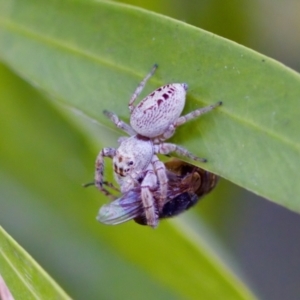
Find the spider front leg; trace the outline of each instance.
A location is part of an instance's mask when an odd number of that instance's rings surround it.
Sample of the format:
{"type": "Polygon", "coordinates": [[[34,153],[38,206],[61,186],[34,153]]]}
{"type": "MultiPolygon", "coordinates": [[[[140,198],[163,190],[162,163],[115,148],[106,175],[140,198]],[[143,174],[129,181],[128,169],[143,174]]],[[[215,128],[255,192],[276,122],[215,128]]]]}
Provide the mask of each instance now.
{"type": "Polygon", "coordinates": [[[96,161],[95,166],[96,164],[95,171],[95,186],[103,193],[111,199],[114,200],[115,198],[110,192],[103,187],[104,184],[113,186],[113,184],[108,182],[104,182],[103,177],[104,179],[104,157],[108,157],[112,159],[115,155],[116,151],[116,149],[112,148],[103,148],[98,155],[96,161]]]}
{"type": "Polygon", "coordinates": [[[133,104],[136,99],[140,94],[145,86],[147,82],[153,75],[158,66],[159,65],[155,64],[152,69],[141,82],[138,87],[137,87],[130,100],[128,105],[130,113],[134,110],[135,106],[133,104]]]}
{"type": "Polygon", "coordinates": [[[131,136],[136,135],[136,132],[132,129],[130,125],[129,125],[123,121],[119,119],[119,117],[115,114],[106,110],[103,111],[103,112],[105,116],[106,116],[119,128],[125,132],[129,135],[131,136]]]}
{"type": "Polygon", "coordinates": [[[152,190],[153,191],[157,186],[157,179],[152,167],[152,164],[149,165],[151,166],[146,172],[146,174],[141,184],[141,197],[147,223],[148,226],[154,227],[153,228],[157,226],[158,222],[158,216],[156,210],[155,204],[155,200],[151,191],[152,190]]]}
{"type": "Polygon", "coordinates": [[[157,175],[159,184],[159,193],[160,197],[158,200],[158,211],[162,211],[161,210],[165,203],[167,198],[168,182],[168,178],[166,173],[166,169],[164,163],[158,159],[159,158],[155,155],[153,155],[151,162],[157,175]]]}
{"type": "Polygon", "coordinates": [[[184,156],[196,161],[205,162],[207,162],[207,159],[203,158],[200,158],[194,155],[186,149],[182,147],[175,144],[169,143],[160,143],[162,144],[155,145],[154,148],[155,153],[163,154],[166,155],[172,153],[170,152],[174,152],[182,156],[184,156]]]}

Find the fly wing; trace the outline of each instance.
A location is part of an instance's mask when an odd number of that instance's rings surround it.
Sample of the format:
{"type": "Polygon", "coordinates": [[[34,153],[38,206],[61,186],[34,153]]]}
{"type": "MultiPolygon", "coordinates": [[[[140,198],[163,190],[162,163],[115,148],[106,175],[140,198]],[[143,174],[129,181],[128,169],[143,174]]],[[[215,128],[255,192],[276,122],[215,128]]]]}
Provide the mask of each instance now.
{"type": "Polygon", "coordinates": [[[131,190],[124,194],[119,198],[113,201],[108,204],[103,205],[100,209],[97,218],[97,220],[102,223],[109,225],[116,225],[130,220],[135,218],[139,216],[143,213],[143,209],[142,202],[140,197],[141,193],[137,190],[131,190]]]}

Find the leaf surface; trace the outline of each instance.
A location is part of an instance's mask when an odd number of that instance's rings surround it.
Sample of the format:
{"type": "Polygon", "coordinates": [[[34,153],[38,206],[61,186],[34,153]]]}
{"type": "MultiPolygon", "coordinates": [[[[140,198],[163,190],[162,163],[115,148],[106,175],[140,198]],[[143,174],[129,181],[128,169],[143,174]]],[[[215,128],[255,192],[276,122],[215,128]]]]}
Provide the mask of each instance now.
{"type": "MultiPolygon", "coordinates": [[[[0,17],[0,47],[2,59],[27,80],[52,95],[54,99],[62,102],[73,109],[77,109],[91,118],[96,119],[102,124],[113,127],[102,115],[103,108],[112,111],[128,121],[127,102],[137,85],[154,63],[159,63],[159,69],[147,87],[148,92],[161,85],[172,82],[186,82],[190,85],[185,112],[222,100],[224,105],[213,112],[180,128],[172,140],[182,145],[201,157],[205,157],[210,161],[204,167],[222,176],[243,187],[296,211],[300,212],[300,202],[296,196],[300,191],[300,186],[290,182],[299,182],[300,152],[299,118],[300,104],[300,78],[298,74],[269,58],[229,41],[181,22],[136,8],[108,2],[50,1],[46,3],[35,0],[28,1],[2,1],[0,17]]],[[[103,138],[104,145],[109,141],[103,138]]]]}

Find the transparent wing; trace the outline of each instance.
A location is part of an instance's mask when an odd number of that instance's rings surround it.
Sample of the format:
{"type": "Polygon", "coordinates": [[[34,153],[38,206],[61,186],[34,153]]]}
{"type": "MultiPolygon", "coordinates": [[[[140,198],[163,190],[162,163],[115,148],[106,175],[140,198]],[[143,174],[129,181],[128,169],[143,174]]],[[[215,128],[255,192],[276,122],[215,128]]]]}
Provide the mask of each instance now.
{"type": "Polygon", "coordinates": [[[121,197],[113,201],[108,204],[103,205],[100,209],[97,218],[97,220],[102,223],[109,225],[116,225],[130,220],[139,216],[143,213],[143,209],[142,202],[140,196],[140,191],[136,190],[131,190],[126,193],[121,197]]]}

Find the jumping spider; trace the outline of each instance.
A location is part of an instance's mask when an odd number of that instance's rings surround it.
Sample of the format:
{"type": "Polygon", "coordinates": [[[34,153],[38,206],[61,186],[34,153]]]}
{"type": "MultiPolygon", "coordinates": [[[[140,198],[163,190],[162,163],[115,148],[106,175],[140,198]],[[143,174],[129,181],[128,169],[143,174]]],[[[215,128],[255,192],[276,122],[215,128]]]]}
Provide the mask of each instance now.
{"type": "MultiPolygon", "coordinates": [[[[187,210],[193,206],[204,196],[214,189],[218,181],[218,176],[203,169],[177,159],[173,159],[165,163],[166,171],[168,179],[168,185],[167,198],[162,208],[158,212],[158,219],[163,219],[173,217],[187,210]]],[[[141,187],[138,186],[124,194],[119,198],[109,203],[102,206],[99,211],[97,218],[99,222],[109,225],[116,225],[128,221],[132,219],[139,224],[143,225],[147,225],[147,221],[141,199],[141,187]]],[[[151,192],[155,201],[160,198],[159,191],[158,187],[151,192]]]]}
{"type": "Polygon", "coordinates": [[[147,224],[153,227],[157,226],[158,220],[158,211],[160,211],[166,201],[168,188],[168,179],[164,164],[158,158],[156,154],[168,154],[173,152],[191,159],[205,162],[206,160],[195,156],[187,150],[175,144],[163,142],[174,134],[176,128],[189,120],[193,119],[213,109],[221,104],[221,102],[193,111],[184,116],[180,116],[185,104],[185,100],[187,88],[187,84],[183,83],[176,83],[168,84],[159,88],[150,94],[145,98],[136,106],[133,104],[143,89],[147,81],[154,73],[158,65],[154,65],[150,73],[144,78],[135,91],[130,100],[128,105],[130,113],[130,125],[120,120],[116,114],[106,111],[103,113],[119,128],[126,132],[131,137],[121,137],[118,141],[120,145],[117,149],[113,148],[103,148],[98,155],[96,160],[95,185],[101,192],[113,199],[113,197],[108,190],[103,187],[104,157],[109,157],[113,160],[114,176],[120,187],[122,195],[140,184],[141,190],[141,197],[142,203],[145,213],[147,224]],[[159,186],[160,199],[155,202],[151,191],[156,189],[159,186]]]}

